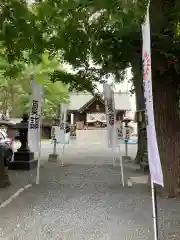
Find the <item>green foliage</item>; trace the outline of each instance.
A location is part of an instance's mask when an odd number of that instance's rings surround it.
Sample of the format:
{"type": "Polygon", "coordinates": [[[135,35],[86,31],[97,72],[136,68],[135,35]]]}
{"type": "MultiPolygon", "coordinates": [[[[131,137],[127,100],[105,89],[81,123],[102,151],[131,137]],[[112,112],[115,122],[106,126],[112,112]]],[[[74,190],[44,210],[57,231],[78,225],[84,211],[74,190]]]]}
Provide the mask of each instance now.
{"type": "Polygon", "coordinates": [[[55,82],[54,85],[51,81],[47,80],[49,81],[45,81],[44,85],[45,93],[45,98],[44,111],[44,115],[47,116],[54,117],[58,118],[59,116],[60,108],[60,104],[63,103],[67,103],[68,101],[68,94],[67,87],[63,84],[60,82],[55,82]]]}
{"type": "MultiPolygon", "coordinates": [[[[0,43],[3,50],[4,48],[3,57],[11,64],[7,70],[5,75],[13,77],[19,73],[17,72],[22,71],[20,63],[21,62],[33,65],[41,62],[43,55],[47,48],[51,56],[62,56],[63,49],[66,39],[61,37],[61,31],[65,25],[67,14],[69,10],[68,7],[73,6],[70,2],[63,1],[58,3],[64,8],[62,13],[61,8],[54,9],[54,1],[42,2],[41,4],[28,7],[28,6],[25,0],[3,0],[0,4],[0,43]]],[[[77,69],[73,67],[74,74],[56,69],[56,72],[51,74],[52,81],[61,81],[66,84],[72,89],[93,91],[95,85],[93,81],[97,80],[97,76],[90,77],[92,75],[82,73],[82,70],[77,72],[77,69]]]]}
{"type": "Polygon", "coordinates": [[[37,13],[41,20],[40,21],[42,25],[41,30],[43,27],[48,34],[46,46],[52,53],[61,50],[63,59],[73,66],[78,73],[81,68],[81,76],[89,72],[88,78],[92,77],[91,82],[100,81],[106,78],[111,74],[118,80],[122,77],[124,77],[124,70],[130,65],[130,61],[133,56],[134,51],[141,49],[140,33],[143,16],[146,7],[147,1],[137,2],[133,4],[128,1],[123,1],[122,5],[120,1],[115,0],[113,1],[90,1],[86,0],[72,1],[57,1],[47,0],[38,6],[37,13]],[[90,66],[90,61],[99,66],[98,70],[90,66]]]}
{"type": "Polygon", "coordinates": [[[17,117],[21,116],[23,112],[29,112],[31,99],[31,83],[30,74],[34,73],[38,82],[44,86],[45,99],[44,108],[44,113],[43,111],[44,116],[57,117],[59,112],[60,103],[68,101],[68,89],[61,81],[54,83],[50,80],[50,74],[56,69],[60,69],[59,64],[57,58],[53,58],[49,59],[47,53],[45,53],[42,58],[41,64],[36,65],[24,64],[23,68],[17,74],[12,76],[7,74],[6,70],[9,66],[13,66],[3,59],[1,57],[0,66],[1,71],[0,76],[0,85],[1,89],[0,96],[0,109],[5,115],[8,111],[12,117],[17,117]]]}
{"type": "MultiPolygon", "coordinates": [[[[68,73],[58,70],[51,74],[52,81],[61,81],[69,85],[70,89],[76,88],[78,90],[88,90],[92,92],[96,87],[96,82],[104,82],[110,73],[118,79],[124,76],[123,70],[130,64],[127,55],[133,46],[130,41],[128,46],[123,43],[129,41],[129,34],[137,28],[137,24],[133,20],[141,21],[142,16],[140,15],[141,9],[145,1],[141,1],[141,4],[131,4],[127,1],[123,2],[124,6],[118,0],[110,1],[70,1],[45,0],[29,9],[24,0],[2,0],[0,7],[1,12],[0,23],[0,41],[7,54],[7,61],[17,66],[17,73],[22,66],[13,63],[22,61],[33,64],[36,62],[41,62],[42,54],[46,48],[52,56],[60,56],[66,62],[72,66],[72,70],[74,74],[68,73]],[[92,67],[90,63],[91,59],[94,65],[99,65],[99,69],[92,67]],[[121,47],[127,51],[121,52],[121,47]],[[123,42],[120,37],[124,38],[123,42]]],[[[15,74],[12,70],[15,70],[15,66],[9,71],[7,71],[7,76],[15,74]]],[[[134,35],[132,34],[132,41],[134,35]]]]}
{"type": "MultiPolygon", "coordinates": [[[[68,62],[78,74],[81,68],[80,77],[89,71],[92,78],[91,82],[106,79],[110,74],[115,77],[116,81],[120,81],[124,76],[124,69],[133,65],[137,58],[137,54],[141,56],[142,47],[141,30],[141,25],[144,19],[148,0],[140,0],[136,1],[126,0],[122,1],[116,0],[112,1],[104,0],[100,1],[78,0],[75,1],[71,0],[62,1],[54,0],[46,0],[38,5],[36,15],[39,20],[39,26],[46,36],[46,46],[52,54],[60,50],[64,61],[68,62]],[[90,61],[95,65],[99,65],[98,78],[96,69],[89,66],[90,61]]],[[[157,64],[161,62],[162,67],[165,71],[169,69],[169,61],[177,62],[171,66],[177,70],[179,66],[178,60],[180,53],[180,41],[179,26],[180,18],[179,14],[180,8],[180,2],[176,0],[163,2],[152,0],[151,3],[150,15],[152,16],[152,54],[156,56],[157,64]]]]}
{"type": "Polygon", "coordinates": [[[32,74],[34,74],[36,81],[44,86],[44,97],[45,95],[44,108],[43,106],[44,111],[43,113],[45,116],[58,117],[59,110],[61,102],[67,102],[68,100],[68,88],[61,81],[53,83],[50,78],[51,74],[56,70],[64,72],[63,71],[63,70],[57,58],[57,57],[50,58],[48,53],[47,52],[43,55],[41,63],[37,65],[27,65],[22,75],[22,83],[24,78],[25,79],[26,79],[24,86],[24,89],[26,93],[26,98],[24,98],[24,107],[25,105],[27,110],[29,107],[30,101],[31,91],[27,91],[31,89],[31,82],[29,76],[32,74]],[[29,81],[27,81],[27,76],[29,79],[29,81]]]}
{"type": "MultiPolygon", "coordinates": [[[[120,1],[116,0],[111,1],[107,0],[103,0],[99,1],[95,0],[45,0],[29,8],[24,0],[2,0],[0,4],[0,42],[7,55],[7,60],[13,64],[7,72],[7,76],[12,76],[18,73],[22,67],[20,62],[25,62],[34,66],[36,62],[40,63],[44,52],[47,50],[50,55],[60,59],[60,62],[67,63],[72,66],[72,72],[67,72],[60,69],[51,72],[51,81],[60,81],[66,84],[72,89],[93,91],[96,87],[96,82],[104,82],[110,75],[117,81],[121,81],[124,77],[124,70],[128,67],[133,65],[137,55],[140,56],[142,48],[141,27],[147,7],[148,0],[139,0],[135,1],[127,0],[120,1]]],[[[168,61],[178,61],[180,53],[179,15],[180,3],[176,0],[167,2],[163,8],[158,7],[158,1],[151,1],[152,25],[152,52],[156,55],[157,62],[164,61],[164,69],[169,68],[168,61]]],[[[178,70],[179,68],[179,63],[172,66],[178,70]]]]}
{"type": "Polygon", "coordinates": [[[24,51],[28,51],[28,59],[33,62],[36,61],[40,62],[41,57],[42,52],[43,54],[44,48],[44,44],[43,37],[42,33],[38,27],[36,17],[30,9],[28,9],[28,6],[25,0],[1,0],[0,5],[0,38],[1,46],[5,49],[7,58],[11,64],[14,60],[18,60],[24,57],[24,51]]]}
{"type": "Polygon", "coordinates": [[[23,95],[24,93],[21,87],[21,86],[20,82],[16,81],[13,80],[15,79],[8,77],[6,77],[2,74],[0,74],[0,89],[1,87],[0,96],[0,111],[5,114],[10,113],[13,115],[17,112],[21,111],[20,110],[19,108],[23,106],[22,103],[21,99],[23,99],[23,95]],[[15,81],[15,85],[14,83],[15,81]]]}

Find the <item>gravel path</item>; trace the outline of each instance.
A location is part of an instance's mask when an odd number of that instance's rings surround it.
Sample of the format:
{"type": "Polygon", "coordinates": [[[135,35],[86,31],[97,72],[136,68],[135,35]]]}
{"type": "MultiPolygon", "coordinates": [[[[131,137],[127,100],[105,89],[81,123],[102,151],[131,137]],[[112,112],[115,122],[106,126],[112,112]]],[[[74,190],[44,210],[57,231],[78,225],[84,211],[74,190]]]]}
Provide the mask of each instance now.
{"type": "MultiPolygon", "coordinates": [[[[105,131],[86,131],[77,131],[77,139],[67,146],[64,157],[61,153],[61,147],[57,145],[57,152],[64,161],[65,165],[63,168],[58,165],[47,163],[48,154],[52,152],[53,145],[47,141],[42,144],[42,164],[40,174],[40,185],[33,185],[33,187],[25,191],[8,205],[0,210],[0,240],[107,240],[153,240],[152,217],[151,196],[146,185],[135,185],[131,188],[121,186],[119,167],[112,168],[112,152],[107,148],[105,131]]],[[[160,235],[160,240],[180,240],[180,204],[179,200],[174,199],[158,199],[158,208],[160,235]]],[[[13,184],[9,190],[1,190],[0,201],[4,200],[14,191],[29,183],[33,183],[35,180],[36,170],[28,172],[10,172],[11,179],[13,184]]],[[[134,169],[133,164],[125,163],[125,177],[140,175],[134,169]]],[[[129,146],[129,156],[134,157],[136,153],[136,146],[129,146]]],[[[124,155],[124,146],[122,145],[120,151],[115,154],[115,158],[124,155]]]]}
{"type": "MultiPolygon", "coordinates": [[[[152,219],[151,198],[146,185],[137,185],[132,188],[126,188],[124,190],[120,184],[119,168],[114,168],[108,165],[99,166],[89,165],[68,165],[63,168],[62,167],[47,163],[41,169],[41,184],[28,190],[21,195],[8,206],[0,210],[0,240],[19,240],[51,240],[112,240],[153,240],[152,227],[152,219]]],[[[160,224],[162,240],[171,239],[180,239],[180,203],[176,200],[164,200],[160,199],[159,204],[160,224]]]]}

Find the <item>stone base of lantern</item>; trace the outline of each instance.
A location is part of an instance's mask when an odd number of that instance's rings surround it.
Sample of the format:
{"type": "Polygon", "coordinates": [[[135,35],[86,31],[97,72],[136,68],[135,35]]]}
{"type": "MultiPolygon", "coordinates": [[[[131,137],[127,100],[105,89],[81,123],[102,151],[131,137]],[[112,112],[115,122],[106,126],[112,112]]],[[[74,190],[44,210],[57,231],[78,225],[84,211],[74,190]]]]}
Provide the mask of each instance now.
{"type": "Polygon", "coordinates": [[[59,155],[57,154],[49,154],[48,162],[55,163],[57,163],[59,159],[59,155]]]}
{"type": "Polygon", "coordinates": [[[29,170],[33,168],[36,168],[37,167],[37,163],[38,161],[34,159],[34,154],[33,152],[23,151],[18,151],[14,153],[14,160],[8,164],[8,169],[13,170],[29,170]]]}
{"type": "Polygon", "coordinates": [[[125,161],[132,161],[132,158],[129,156],[122,156],[122,160],[125,161]]]}

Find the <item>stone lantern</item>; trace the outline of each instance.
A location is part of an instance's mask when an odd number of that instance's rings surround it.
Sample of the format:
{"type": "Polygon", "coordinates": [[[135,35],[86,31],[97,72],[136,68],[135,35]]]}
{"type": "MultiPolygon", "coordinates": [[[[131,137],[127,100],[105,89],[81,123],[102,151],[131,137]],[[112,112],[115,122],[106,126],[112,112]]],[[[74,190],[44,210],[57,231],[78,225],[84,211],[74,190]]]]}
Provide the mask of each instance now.
{"type": "Polygon", "coordinates": [[[29,170],[37,166],[37,160],[34,160],[34,153],[30,151],[29,147],[28,146],[28,118],[29,118],[27,114],[24,114],[21,122],[16,124],[10,128],[10,132],[11,130],[15,130],[19,132],[19,136],[15,136],[15,140],[19,140],[21,144],[20,148],[14,153],[14,160],[10,162],[8,168],[14,170],[29,170]]]}
{"type": "Polygon", "coordinates": [[[123,117],[125,118],[121,121],[125,123],[125,134],[126,132],[125,136],[126,135],[124,140],[125,144],[125,154],[124,158],[130,160],[132,159],[130,158],[132,157],[128,156],[128,143],[130,136],[131,132],[129,128],[129,124],[132,120],[132,119],[128,117],[123,117]]]}

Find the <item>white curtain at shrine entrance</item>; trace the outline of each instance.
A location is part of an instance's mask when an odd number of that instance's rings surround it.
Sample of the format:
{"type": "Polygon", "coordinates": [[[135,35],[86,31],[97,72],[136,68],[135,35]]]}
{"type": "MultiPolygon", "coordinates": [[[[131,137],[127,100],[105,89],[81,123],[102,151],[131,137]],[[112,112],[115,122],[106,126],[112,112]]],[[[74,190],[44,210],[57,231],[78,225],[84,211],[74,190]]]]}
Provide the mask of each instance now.
{"type": "Polygon", "coordinates": [[[97,122],[106,123],[106,117],[105,113],[87,113],[86,118],[87,123],[93,123],[97,122]]]}

